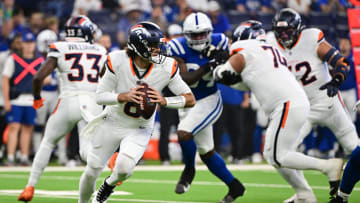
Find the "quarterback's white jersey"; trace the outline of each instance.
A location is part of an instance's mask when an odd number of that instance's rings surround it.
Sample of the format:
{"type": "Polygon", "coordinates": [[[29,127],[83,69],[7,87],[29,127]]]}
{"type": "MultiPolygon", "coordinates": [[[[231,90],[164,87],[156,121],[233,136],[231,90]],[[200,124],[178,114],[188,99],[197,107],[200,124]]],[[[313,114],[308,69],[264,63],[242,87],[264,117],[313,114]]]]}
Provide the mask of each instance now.
{"type": "Polygon", "coordinates": [[[296,101],[292,105],[308,103],[305,93],[292,74],[288,70],[286,64],[286,60],[280,52],[274,47],[269,44],[256,40],[240,40],[231,45],[231,54],[238,53],[244,56],[246,65],[244,69],[241,73],[242,81],[255,95],[264,111],[269,114],[273,109],[287,101],[296,101]]]}
{"type": "Polygon", "coordinates": [[[107,69],[104,75],[101,79],[97,91],[97,99],[98,103],[110,105],[108,107],[108,118],[117,122],[116,126],[127,128],[152,128],[153,126],[155,114],[153,114],[151,118],[147,119],[141,117],[135,103],[131,102],[117,103],[117,94],[122,93],[129,92],[131,88],[135,88],[139,85],[136,83],[140,81],[147,84],[151,87],[160,92],[164,87],[168,86],[171,91],[176,95],[190,93],[191,91],[187,84],[182,79],[179,73],[177,62],[174,59],[167,57],[163,64],[153,64],[144,72],[140,74],[141,70],[137,68],[134,62],[126,53],[123,49],[122,51],[116,51],[112,52],[108,55],[106,65],[107,69]]]}
{"type": "Polygon", "coordinates": [[[297,80],[301,83],[309,99],[311,104],[317,103],[327,105],[331,99],[327,95],[327,91],[323,91],[319,90],[320,87],[332,79],[331,78],[327,64],[322,61],[318,56],[317,51],[318,46],[324,39],[324,35],[322,31],[316,28],[311,28],[307,29],[304,29],[301,33],[298,40],[294,46],[294,47],[290,49],[286,49],[279,44],[276,39],[274,33],[267,33],[267,42],[274,46],[281,51],[282,54],[286,57],[290,71],[295,75],[297,80]]]}
{"type": "Polygon", "coordinates": [[[95,92],[98,83],[99,73],[100,68],[102,67],[106,59],[106,49],[100,45],[87,43],[88,42],[57,42],[49,45],[49,51],[47,57],[53,57],[57,58],[57,63],[58,75],[60,86],[60,97],[62,97],[66,94],[76,94],[76,92],[86,91],[87,92],[95,92]]]}

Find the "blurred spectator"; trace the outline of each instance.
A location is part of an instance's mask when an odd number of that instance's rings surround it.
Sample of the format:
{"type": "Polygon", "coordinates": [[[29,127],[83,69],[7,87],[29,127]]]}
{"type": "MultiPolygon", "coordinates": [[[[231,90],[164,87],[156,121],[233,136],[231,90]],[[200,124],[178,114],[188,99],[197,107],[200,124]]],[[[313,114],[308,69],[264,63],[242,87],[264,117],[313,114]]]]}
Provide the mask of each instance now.
{"type": "Polygon", "coordinates": [[[13,32],[13,22],[10,18],[9,20],[5,21],[2,26],[1,28],[0,37],[0,52],[8,50],[9,46],[9,39],[11,35],[13,32]]]}
{"type": "Polygon", "coordinates": [[[49,16],[51,17],[47,17],[45,20],[45,29],[47,29],[51,30],[57,34],[58,36],[59,32],[59,21],[57,17],[55,16],[49,16]]]}
{"type": "Polygon", "coordinates": [[[303,15],[307,16],[309,13],[310,12],[311,0],[287,0],[287,5],[288,7],[293,9],[302,15],[303,15]]]}
{"type": "Polygon", "coordinates": [[[187,0],[175,0],[175,3],[168,6],[164,8],[165,17],[166,17],[168,23],[175,23],[182,24],[186,17],[193,12],[193,9],[190,7],[186,1],[187,0]]]}
{"type": "Polygon", "coordinates": [[[87,16],[88,12],[91,10],[99,10],[103,7],[102,6],[101,0],[75,0],[74,7],[73,9],[72,16],[83,15],[87,16]]]}
{"type": "Polygon", "coordinates": [[[14,0],[2,0],[2,2],[0,2],[0,8],[1,6],[0,15],[0,24],[1,26],[3,22],[8,20],[12,17],[14,8],[14,0]]]}
{"type": "Polygon", "coordinates": [[[25,27],[25,18],[23,10],[20,8],[15,8],[12,19],[13,19],[13,31],[16,33],[25,33],[26,28],[25,27]]]}
{"type": "MultiPolygon", "coordinates": [[[[0,78],[0,165],[3,165],[3,160],[5,152],[5,147],[2,142],[3,142],[3,135],[6,125],[6,112],[4,108],[4,102],[2,90],[2,75],[0,78]]],[[[23,37],[19,34],[17,35],[13,35],[10,39],[10,49],[5,51],[1,51],[0,54],[0,72],[1,76],[4,68],[4,64],[6,60],[10,55],[13,52],[19,52],[21,48],[22,38],[23,37]]]]}
{"type": "Polygon", "coordinates": [[[151,2],[151,0],[119,0],[119,3],[123,11],[126,13],[129,8],[133,6],[138,6],[138,8],[142,8],[141,9],[144,13],[146,18],[150,17],[150,15],[152,11],[151,2]]]}
{"type": "Polygon", "coordinates": [[[213,28],[213,33],[223,33],[227,36],[231,36],[231,29],[229,21],[225,14],[224,14],[219,10],[221,10],[220,6],[217,1],[210,1],[208,5],[208,14],[212,22],[213,28]]]}
{"type": "Polygon", "coordinates": [[[236,0],[236,4],[237,10],[241,13],[249,13],[249,15],[254,16],[259,12],[268,13],[272,12],[271,5],[271,0],[236,0]]]}
{"type": "Polygon", "coordinates": [[[357,84],[355,76],[355,66],[354,68],[352,49],[350,41],[348,38],[343,38],[339,40],[339,50],[343,57],[349,61],[350,65],[350,71],[346,79],[342,84],[340,87],[341,95],[343,99],[343,101],[350,115],[353,122],[355,122],[356,117],[356,113],[352,109],[354,106],[357,100],[357,84]]]}
{"type": "Polygon", "coordinates": [[[141,21],[145,20],[144,11],[143,13],[142,8],[140,4],[130,4],[123,8],[126,15],[125,17],[121,18],[118,24],[118,30],[117,37],[120,48],[124,48],[126,46],[128,35],[128,30],[134,25],[141,21]]]}
{"type": "Polygon", "coordinates": [[[182,27],[180,25],[176,24],[172,24],[168,27],[167,32],[168,38],[171,39],[179,37],[183,35],[182,31],[182,27]]]}
{"type": "Polygon", "coordinates": [[[31,13],[38,10],[39,0],[16,0],[15,4],[17,5],[15,6],[22,8],[24,12],[24,15],[27,17],[29,17],[31,13]]]}
{"type": "Polygon", "coordinates": [[[345,10],[346,3],[345,0],[318,0],[318,2],[317,3],[323,13],[341,12],[344,12],[345,10]]]}
{"type": "Polygon", "coordinates": [[[187,3],[189,7],[190,7],[195,11],[200,11],[205,13],[207,11],[208,7],[208,0],[186,0],[187,3]]]}
{"type": "Polygon", "coordinates": [[[106,34],[103,34],[99,39],[97,42],[101,45],[106,49],[108,53],[115,50],[119,50],[120,49],[116,46],[113,46],[112,44],[110,35],[106,34]]]}
{"type": "Polygon", "coordinates": [[[119,8],[119,1],[117,0],[102,0],[102,7],[106,9],[108,9],[115,10],[119,8]]]}
{"type": "Polygon", "coordinates": [[[273,0],[272,2],[271,0],[271,5],[274,10],[277,11],[287,7],[287,0],[273,0]]]}
{"type": "Polygon", "coordinates": [[[39,32],[43,29],[44,23],[44,18],[43,13],[39,12],[33,12],[30,17],[29,22],[29,27],[27,31],[30,32],[36,36],[37,36],[39,32]]]}
{"type": "Polygon", "coordinates": [[[18,133],[21,132],[20,141],[19,139],[21,155],[20,162],[23,165],[30,165],[28,157],[30,149],[30,143],[33,127],[35,124],[36,112],[32,105],[33,101],[32,90],[32,80],[34,75],[39,68],[44,59],[41,57],[36,57],[35,50],[35,36],[31,33],[27,33],[23,35],[23,41],[20,55],[14,53],[9,57],[7,58],[3,72],[3,79],[2,83],[3,87],[4,105],[5,110],[7,113],[6,118],[9,130],[8,129],[7,156],[7,165],[15,165],[15,153],[18,142],[18,133]]]}
{"type": "Polygon", "coordinates": [[[153,8],[151,16],[151,22],[156,23],[154,24],[160,25],[158,26],[162,29],[160,30],[166,30],[167,21],[166,20],[165,16],[164,16],[162,7],[158,6],[157,6],[153,8]]]}

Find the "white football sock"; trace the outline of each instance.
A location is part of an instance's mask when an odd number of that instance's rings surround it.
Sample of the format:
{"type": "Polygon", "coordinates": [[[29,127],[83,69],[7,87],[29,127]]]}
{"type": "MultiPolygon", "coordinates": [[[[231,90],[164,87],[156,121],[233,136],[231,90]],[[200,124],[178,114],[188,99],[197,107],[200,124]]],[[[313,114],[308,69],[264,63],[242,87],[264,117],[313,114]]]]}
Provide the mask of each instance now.
{"type": "Polygon", "coordinates": [[[347,194],[340,191],[338,191],[338,196],[342,197],[344,201],[345,199],[347,202],[350,196],[350,194],[347,194]]]}
{"type": "Polygon", "coordinates": [[[79,185],[80,194],[79,203],[89,203],[91,196],[95,190],[96,186],[96,180],[99,176],[101,174],[102,168],[90,168],[88,165],[81,177],[79,185]]]}
{"type": "Polygon", "coordinates": [[[40,147],[34,158],[31,170],[31,173],[28,181],[28,185],[26,186],[35,186],[37,183],[43,171],[48,164],[54,145],[44,141],[43,139],[43,142],[41,142],[40,147]]]}

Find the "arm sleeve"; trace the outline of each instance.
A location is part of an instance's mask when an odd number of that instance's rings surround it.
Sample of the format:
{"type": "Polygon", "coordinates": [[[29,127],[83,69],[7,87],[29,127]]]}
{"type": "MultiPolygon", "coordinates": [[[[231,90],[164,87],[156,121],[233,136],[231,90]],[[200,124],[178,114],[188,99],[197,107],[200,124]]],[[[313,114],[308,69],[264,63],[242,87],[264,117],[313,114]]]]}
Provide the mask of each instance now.
{"type": "Polygon", "coordinates": [[[10,55],[6,60],[4,64],[4,69],[2,75],[5,76],[9,78],[11,78],[14,73],[15,65],[13,58],[10,55]]]}
{"type": "Polygon", "coordinates": [[[107,66],[106,69],[104,76],[101,78],[97,88],[96,95],[96,100],[97,104],[102,105],[113,105],[118,104],[118,99],[117,101],[118,94],[116,93],[114,93],[115,87],[116,89],[117,81],[116,76],[113,72],[109,71],[109,69],[107,66]]]}
{"type": "Polygon", "coordinates": [[[192,92],[188,85],[184,82],[179,74],[179,71],[177,71],[177,72],[173,78],[170,81],[168,85],[169,89],[176,95],[184,94],[192,92]]]}

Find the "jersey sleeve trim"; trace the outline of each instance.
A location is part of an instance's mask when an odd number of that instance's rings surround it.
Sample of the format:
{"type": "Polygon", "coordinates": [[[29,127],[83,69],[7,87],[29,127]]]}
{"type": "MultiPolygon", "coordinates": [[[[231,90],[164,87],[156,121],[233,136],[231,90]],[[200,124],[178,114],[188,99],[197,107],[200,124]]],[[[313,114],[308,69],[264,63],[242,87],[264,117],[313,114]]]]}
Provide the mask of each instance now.
{"type": "Polygon", "coordinates": [[[57,49],[55,44],[50,44],[49,47],[49,51],[55,52],[59,52],[59,50],[57,49]]]}
{"type": "Polygon", "coordinates": [[[172,68],[171,77],[172,78],[175,76],[178,70],[178,65],[177,61],[174,61],[172,68]]]}
{"type": "Polygon", "coordinates": [[[324,35],[322,31],[320,31],[320,34],[319,32],[317,43],[319,43],[324,39],[324,35]]]}
{"type": "Polygon", "coordinates": [[[245,48],[235,48],[237,49],[233,49],[230,54],[230,56],[231,56],[243,50],[245,48]]]}
{"type": "Polygon", "coordinates": [[[107,58],[106,65],[110,72],[113,72],[111,73],[115,74],[114,71],[114,70],[112,66],[111,59],[110,61],[110,57],[108,54],[107,58]]]}

